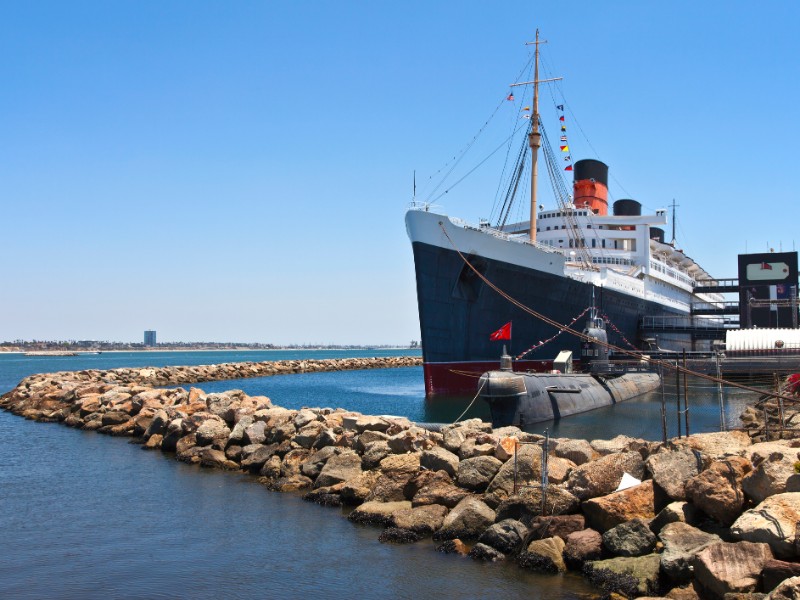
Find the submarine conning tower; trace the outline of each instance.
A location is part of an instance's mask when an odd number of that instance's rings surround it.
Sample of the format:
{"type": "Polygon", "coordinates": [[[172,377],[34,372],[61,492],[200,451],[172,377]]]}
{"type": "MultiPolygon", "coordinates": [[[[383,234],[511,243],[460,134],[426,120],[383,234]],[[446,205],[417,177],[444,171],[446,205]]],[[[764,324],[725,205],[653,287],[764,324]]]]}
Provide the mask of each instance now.
{"type": "Polygon", "coordinates": [[[608,214],[608,166],[599,160],[589,159],[578,160],[574,165],[573,203],[576,208],[589,208],[593,213],[604,216],[608,214]]]}

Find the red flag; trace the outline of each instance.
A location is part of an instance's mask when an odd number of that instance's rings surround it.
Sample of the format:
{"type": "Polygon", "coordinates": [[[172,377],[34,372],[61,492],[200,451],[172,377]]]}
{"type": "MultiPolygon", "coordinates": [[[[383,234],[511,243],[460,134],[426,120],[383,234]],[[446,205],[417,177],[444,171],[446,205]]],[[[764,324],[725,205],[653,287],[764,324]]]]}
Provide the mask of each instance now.
{"type": "Polygon", "coordinates": [[[573,166],[571,165],[569,165],[563,170],[568,171],[573,171],[573,166]]]}
{"type": "Polygon", "coordinates": [[[772,266],[768,263],[766,262],[762,262],[761,265],[761,270],[772,270],[772,266]]]}
{"type": "Polygon", "coordinates": [[[564,116],[560,116],[559,119],[559,121],[563,122],[565,121],[564,116]]]}
{"type": "Polygon", "coordinates": [[[491,334],[490,335],[490,341],[505,340],[511,340],[511,329],[512,323],[508,322],[499,329],[491,334]]]}
{"type": "Polygon", "coordinates": [[[514,97],[513,92],[509,94],[507,98],[508,101],[513,101],[514,99],[514,97]]]}

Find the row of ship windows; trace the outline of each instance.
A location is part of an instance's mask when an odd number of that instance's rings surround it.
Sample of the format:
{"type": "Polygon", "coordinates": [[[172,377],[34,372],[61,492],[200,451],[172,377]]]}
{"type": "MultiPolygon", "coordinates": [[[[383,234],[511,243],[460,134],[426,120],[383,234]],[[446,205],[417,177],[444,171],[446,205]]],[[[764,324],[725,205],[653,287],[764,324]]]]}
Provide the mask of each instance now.
{"type": "Polygon", "coordinates": [[[558,218],[565,217],[569,215],[582,216],[588,216],[588,211],[579,211],[559,212],[561,211],[554,213],[544,213],[539,217],[543,219],[548,218],[558,218]]]}
{"type": "MultiPolygon", "coordinates": [[[[544,230],[546,231],[563,229],[567,229],[567,225],[561,225],[560,227],[558,226],[552,226],[554,227],[547,226],[544,230]]],[[[592,225],[591,224],[587,224],[586,228],[588,229],[592,229],[592,225]]],[[[600,225],[597,229],[604,229],[604,225],[600,225]]],[[[537,228],[537,232],[543,231],[541,229],[541,228],[537,228]]]]}

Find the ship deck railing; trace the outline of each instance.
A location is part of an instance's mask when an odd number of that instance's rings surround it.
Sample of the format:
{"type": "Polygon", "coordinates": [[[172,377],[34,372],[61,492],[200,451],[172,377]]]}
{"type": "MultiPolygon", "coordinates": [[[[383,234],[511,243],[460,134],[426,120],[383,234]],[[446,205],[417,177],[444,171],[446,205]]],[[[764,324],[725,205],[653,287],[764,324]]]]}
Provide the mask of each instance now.
{"type": "Polygon", "coordinates": [[[564,255],[563,249],[557,248],[538,242],[532,242],[526,233],[509,233],[501,231],[486,224],[482,224],[479,226],[472,225],[460,218],[449,216],[447,218],[456,226],[490,235],[499,239],[532,246],[540,250],[553,254],[564,255]]]}

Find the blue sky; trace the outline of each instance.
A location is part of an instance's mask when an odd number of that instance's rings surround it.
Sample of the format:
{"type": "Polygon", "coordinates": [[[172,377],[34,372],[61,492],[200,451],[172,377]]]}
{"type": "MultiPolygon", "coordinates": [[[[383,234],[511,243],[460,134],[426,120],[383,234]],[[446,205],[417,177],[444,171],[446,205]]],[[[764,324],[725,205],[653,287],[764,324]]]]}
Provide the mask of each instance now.
{"type": "MultiPolygon", "coordinates": [[[[403,343],[419,338],[412,256],[403,223],[415,170],[420,198],[432,189],[431,177],[447,167],[497,108],[498,133],[487,132],[463,160],[451,183],[477,164],[518,121],[521,102],[501,102],[527,60],[536,27],[549,42],[542,52],[547,74],[565,78],[552,92],[567,103],[573,158],[599,158],[610,166],[612,198],[638,198],[648,210],[678,202],[678,244],[716,277],[735,276],[737,251],[794,250],[798,237],[795,140],[800,139],[798,2],[785,0],[758,7],[746,2],[402,2],[120,2],[0,2],[0,205],[3,229],[0,263],[0,339],[98,339],[141,341],[143,329],[156,328],[160,341],[251,341],[281,343],[403,343]]],[[[438,201],[449,213],[474,221],[490,215],[502,167],[501,152],[438,201]]],[[[555,119],[550,91],[543,94],[542,112],[546,128],[555,119]]]]}

